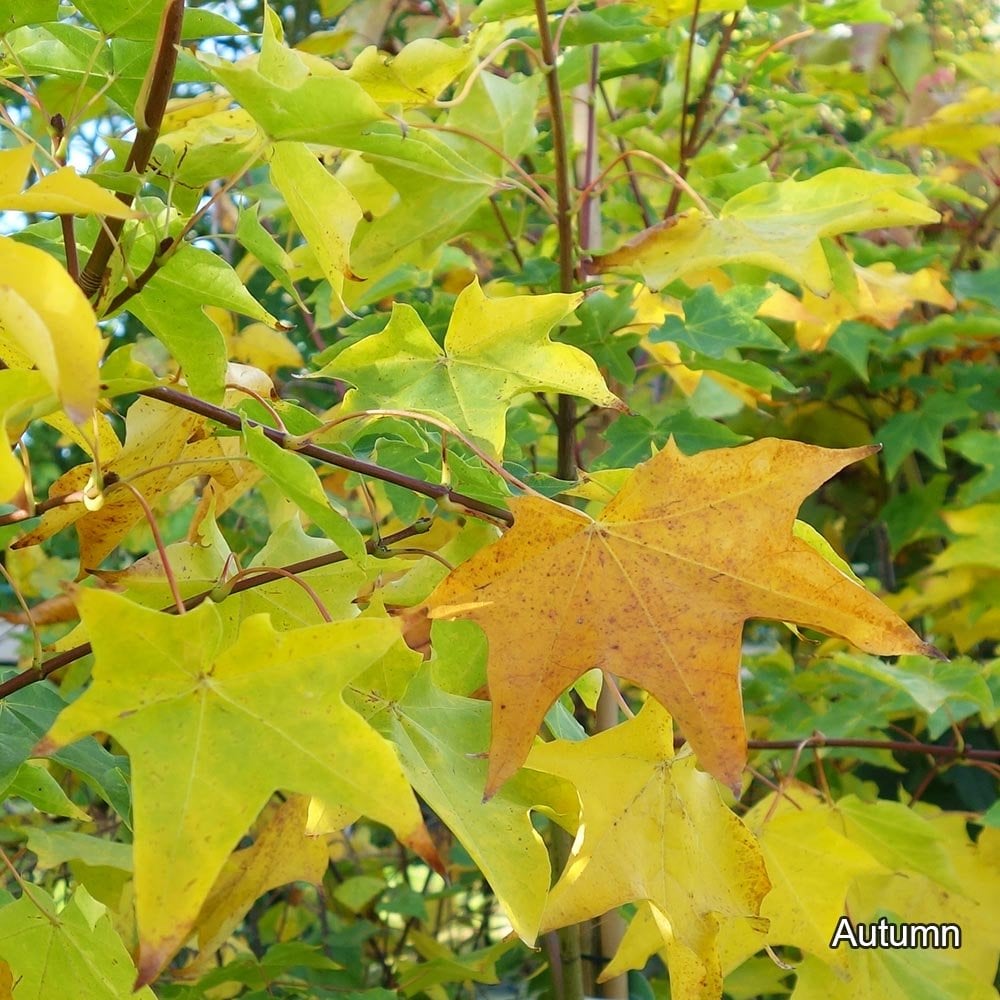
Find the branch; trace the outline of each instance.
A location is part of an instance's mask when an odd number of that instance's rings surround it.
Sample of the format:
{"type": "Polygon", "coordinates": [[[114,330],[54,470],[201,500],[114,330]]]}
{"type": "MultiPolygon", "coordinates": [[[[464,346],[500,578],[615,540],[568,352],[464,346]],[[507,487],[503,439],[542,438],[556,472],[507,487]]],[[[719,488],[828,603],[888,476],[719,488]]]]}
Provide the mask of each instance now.
{"type": "MultiPolygon", "coordinates": [[[[887,750],[891,752],[918,753],[941,758],[976,761],[1000,761],[1000,750],[973,749],[966,746],[945,746],[914,741],[885,740],[845,738],[830,738],[818,734],[803,740],[748,740],[747,745],[750,750],[796,750],[809,747],[826,748],[845,748],[887,750]]],[[[679,743],[675,739],[675,744],[679,745],[685,741],[681,739],[679,743]]]]}
{"type": "MultiPolygon", "coordinates": [[[[184,11],[184,0],[167,0],[163,10],[156,40],[154,54],[142,86],[136,109],[137,133],[124,170],[141,176],[145,171],[159,134],[165,108],[173,82],[181,36],[184,11]]],[[[124,224],[124,219],[109,218],[105,220],[88,261],[79,279],[79,285],[88,297],[93,297],[100,289],[107,266],[124,224]]],[[[117,198],[128,207],[133,203],[133,196],[126,193],[118,193],[117,198]]]]}
{"type": "MultiPolygon", "coordinates": [[[[735,12],[724,24],[722,35],[703,87],[699,96],[694,115],[688,128],[687,110],[689,75],[696,30],[698,10],[696,6],[692,22],[691,37],[685,76],[685,94],[681,122],[678,173],[682,179],[687,177],[692,159],[705,143],[699,136],[711,99],[712,92],[726,54],[729,50],[740,12],[735,12]]],[[[675,186],[663,218],[672,218],[679,206],[681,191],[675,186]]],[[[720,117],[712,128],[720,122],[720,117]]]]}
{"type": "MultiPolygon", "coordinates": [[[[563,293],[571,293],[575,290],[572,212],[570,193],[570,173],[567,144],[566,126],[557,67],[557,56],[550,31],[545,0],[535,0],[535,9],[542,56],[545,66],[555,168],[560,289],[563,293]]],[[[558,435],[557,477],[566,480],[576,479],[576,403],[572,396],[560,394],[558,398],[558,411],[556,423],[558,435]]]]}
{"type": "Polygon", "coordinates": [[[983,210],[979,216],[975,218],[964,236],[952,261],[952,270],[961,268],[967,255],[976,244],[979,233],[985,231],[990,218],[1000,207],[1000,188],[993,198],[983,210]]]}
{"type": "MultiPolygon", "coordinates": [[[[226,597],[284,579],[293,574],[297,574],[346,561],[347,557],[342,551],[336,551],[280,567],[260,571],[236,580],[227,586],[226,597]]],[[[37,668],[30,668],[0,683],[0,700],[47,677],[55,671],[92,653],[92,644],[87,642],[63,651],[49,658],[37,668]]],[[[371,554],[399,541],[424,533],[429,527],[429,521],[423,520],[382,538],[369,540],[366,544],[366,550],[371,554]]],[[[207,599],[211,599],[217,588],[213,588],[158,610],[163,613],[175,615],[183,611],[191,610],[207,599]]]]}
{"type": "MultiPolygon", "coordinates": [[[[292,436],[254,421],[246,421],[249,426],[258,427],[266,437],[283,448],[294,451],[327,464],[392,484],[438,501],[449,501],[468,511],[471,515],[492,521],[500,521],[509,526],[513,524],[513,515],[507,510],[458,492],[443,484],[429,482],[310,443],[302,444],[292,436]]],[[[144,390],[141,394],[198,414],[236,431],[242,431],[243,421],[240,416],[225,409],[174,389],[162,387],[144,390]]]]}

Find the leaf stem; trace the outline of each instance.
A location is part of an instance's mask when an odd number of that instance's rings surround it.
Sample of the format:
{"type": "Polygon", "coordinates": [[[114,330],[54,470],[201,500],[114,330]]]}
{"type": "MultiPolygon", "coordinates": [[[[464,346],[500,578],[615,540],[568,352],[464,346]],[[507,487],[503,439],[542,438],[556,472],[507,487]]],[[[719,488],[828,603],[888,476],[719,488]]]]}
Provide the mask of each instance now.
{"type": "Polygon", "coordinates": [[[110,492],[113,488],[121,487],[130,491],[142,509],[143,513],[150,528],[153,538],[174,603],[178,615],[184,614],[186,610],[184,602],[181,596],[176,578],[169,560],[165,545],[154,514],[148,502],[139,489],[130,482],[123,480],[118,480],[110,485],[105,492],[110,492]]]}

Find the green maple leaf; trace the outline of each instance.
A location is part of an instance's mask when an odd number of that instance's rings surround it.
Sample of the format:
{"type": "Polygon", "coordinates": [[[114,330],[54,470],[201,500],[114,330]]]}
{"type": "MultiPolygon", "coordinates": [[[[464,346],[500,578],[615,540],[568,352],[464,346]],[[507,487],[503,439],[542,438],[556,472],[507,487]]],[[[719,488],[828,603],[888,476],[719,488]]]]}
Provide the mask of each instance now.
{"type": "Polygon", "coordinates": [[[969,461],[981,466],[985,470],[963,485],[959,491],[960,502],[964,505],[971,505],[1000,491],[1000,434],[990,430],[971,430],[948,442],[947,446],[961,455],[969,461]]]}
{"type": "Polygon", "coordinates": [[[203,311],[207,305],[239,313],[274,328],[278,321],[251,296],[232,267],[218,255],[200,247],[184,244],[163,265],[129,304],[129,310],[165,344],[182,368],[192,392],[201,397],[216,402],[221,400],[226,380],[226,348],[220,327],[203,311]]]}
{"type": "Polygon", "coordinates": [[[762,182],[744,190],[725,203],[717,219],[694,208],[649,228],[616,251],[594,258],[594,269],[599,272],[623,268],[640,271],[650,286],[660,288],[691,272],[728,263],[753,264],[790,277],[822,296],[833,288],[833,280],[820,238],[879,227],[939,221],[938,213],[902,192],[915,187],[919,179],[911,175],[881,174],[847,167],[831,169],[805,181],[762,182]]]}
{"type": "Polygon", "coordinates": [[[410,306],[395,304],[390,322],[382,332],[350,346],[315,375],[337,377],[356,386],[344,399],[344,409],[356,411],[375,408],[403,408],[444,417],[459,429],[485,441],[499,454],[505,439],[505,415],[514,397],[523,392],[548,390],[581,396],[599,405],[623,409],[623,405],[607,387],[594,361],[578,348],[550,342],[549,332],[579,305],[582,295],[556,294],[487,298],[476,279],[458,295],[442,349],[410,306]]]}
{"type": "Polygon", "coordinates": [[[903,461],[914,451],[921,451],[937,468],[944,468],[946,464],[942,439],[944,431],[951,423],[968,418],[970,414],[968,398],[970,390],[957,393],[941,390],[931,395],[916,409],[906,412],[896,413],[878,432],[878,440],[882,444],[887,473],[891,477],[895,475],[903,461]]]}
{"type": "Polygon", "coordinates": [[[550,880],[550,866],[544,842],[531,824],[530,810],[540,808],[565,815],[571,823],[575,818],[576,804],[572,788],[551,776],[524,770],[486,803],[481,800],[487,762],[474,755],[489,746],[490,710],[488,703],[447,693],[432,683],[430,667],[425,667],[413,678],[403,698],[377,717],[379,727],[398,747],[405,771],[420,795],[461,841],[493,889],[519,937],[531,944],[536,936],[550,880]]]}
{"type": "Polygon", "coordinates": [[[117,594],[87,590],[80,599],[81,616],[92,638],[95,660],[92,686],[62,713],[35,752],[45,754],[97,730],[112,733],[130,754],[133,777],[135,846],[134,850],[140,981],[150,982],[182,944],[226,859],[275,790],[284,789],[355,809],[391,827],[405,843],[435,859],[416,802],[390,745],[344,703],[341,689],[399,642],[398,628],[388,620],[358,619],[277,633],[266,614],[245,619],[232,642],[221,610],[210,601],[177,618],[139,607],[117,594]]]}
{"type": "Polygon", "coordinates": [[[677,316],[668,315],[662,327],[649,336],[653,342],[668,341],[685,345],[700,353],[713,358],[722,358],[731,348],[748,347],[769,350],[785,351],[788,347],[762,322],[754,318],[754,312],[769,295],[768,290],[739,285],[721,297],[711,285],[702,285],[684,304],[685,319],[681,321],[677,316]]]}
{"type": "Polygon", "coordinates": [[[148,987],[133,994],[134,968],[125,946],[114,930],[110,915],[104,906],[93,899],[82,885],[77,887],[70,902],[59,910],[50,894],[37,886],[25,884],[21,898],[0,909],[0,951],[16,985],[13,992],[19,1000],[64,1000],[69,995],[90,1000],[156,1000],[148,987]]]}

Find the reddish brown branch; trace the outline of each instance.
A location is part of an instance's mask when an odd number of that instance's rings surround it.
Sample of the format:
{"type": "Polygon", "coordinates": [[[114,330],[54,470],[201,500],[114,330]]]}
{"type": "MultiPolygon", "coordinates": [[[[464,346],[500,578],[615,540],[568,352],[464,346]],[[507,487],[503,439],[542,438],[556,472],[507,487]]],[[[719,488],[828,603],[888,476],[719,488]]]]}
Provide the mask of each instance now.
{"type": "MultiPolygon", "coordinates": [[[[153,57],[144,80],[137,107],[137,133],[124,170],[141,176],[145,172],[158,137],[166,105],[173,82],[181,37],[184,12],[184,0],[167,0],[161,18],[153,57]]],[[[88,297],[93,297],[100,289],[108,263],[124,224],[125,219],[107,218],[104,222],[88,261],[79,279],[80,286],[88,297]]],[[[133,195],[119,192],[118,199],[127,206],[132,205],[133,195]]]]}
{"type": "Polygon", "coordinates": [[[818,735],[804,740],[748,740],[748,748],[755,750],[797,750],[801,748],[844,748],[886,750],[891,752],[924,754],[938,758],[977,761],[1000,761],[1000,750],[973,749],[966,746],[944,746],[913,741],[884,740],[852,738],[830,738],[818,735]]]}
{"type": "MultiPolygon", "coordinates": [[[[348,557],[340,550],[273,569],[266,570],[246,576],[233,582],[227,589],[226,597],[284,579],[291,574],[298,574],[345,561],[348,557]]],[[[0,700],[47,677],[53,672],[82,658],[92,652],[92,644],[87,642],[56,654],[48,659],[38,668],[27,669],[0,684],[0,700]]],[[[367,552],[373,553],[426,531],[429,525],[428,521],[419,521],[410,526],[380,539],[373,539],[366,544],[367,552]]],[[[160,609],[162,613],[175,615],[181,610],[191,610],[213,595],[215,587],[160,609]]]]}
{"type": "MultiPolygon", "coordinates": [[[[446,500],[465,508],[474,516],[480,516],[487,520],[500,521],[509,525],[513,523],[513,515],[504,509],[458,492],[445,485],[426,481],[310,443],[296,444],[293,448],[288,435],[275,429],[248,420],[248,426],[258,427],[266,437],[280,446],[327,464],[392,484],[435,500],[446,500]]],[[[243,420],[239,415],[175,389],[158,387],[146,390],[142,394],[203,416],[236,431],[242,430],[243,420]]]]}

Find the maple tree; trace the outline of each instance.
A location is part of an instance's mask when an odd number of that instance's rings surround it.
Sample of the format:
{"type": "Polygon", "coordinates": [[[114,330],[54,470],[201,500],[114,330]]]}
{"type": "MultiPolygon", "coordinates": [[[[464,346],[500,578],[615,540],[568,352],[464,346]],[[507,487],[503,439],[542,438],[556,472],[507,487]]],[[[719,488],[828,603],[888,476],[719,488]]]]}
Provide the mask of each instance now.
{"type": "Polygon", "coordinates": [[[498,983],[527,996],[957,998],[996,997],[1000,639],[1000,400],[996,21],[986,4],[896,0],[655,0],[610,4],[501,0],[464,3],[27,0],[0,9],[0,593],[12,656],[1,678],[0,996],[24,998],[397,997],[488,995],[498,983]],[[831,947],[841,917],[960,927],[962,948],[938,952],[831,947]]]}

